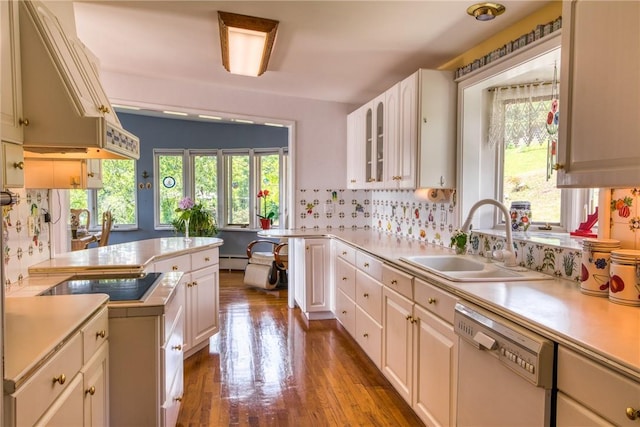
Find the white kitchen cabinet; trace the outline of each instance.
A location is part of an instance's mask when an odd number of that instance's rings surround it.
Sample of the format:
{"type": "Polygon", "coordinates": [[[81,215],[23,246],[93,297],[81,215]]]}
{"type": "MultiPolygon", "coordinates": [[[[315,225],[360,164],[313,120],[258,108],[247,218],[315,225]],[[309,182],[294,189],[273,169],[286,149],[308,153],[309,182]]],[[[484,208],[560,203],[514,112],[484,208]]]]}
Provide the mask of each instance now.
{"type": "Polygon", "coordinates": [[[292,271],[292,276],[294,283],[294,297],[297,304],[308,319],[333,318],[331,303],[332,266],[331,259],[331,239],[317,238],[304,239],[300,238],[294,238],[289,242],[293,258],[289,264],[292,271]]]}
{"type": "Polygon", "coordinates": [[[24,181],[25,188],[32,189],[82,189],[87,188],[87,178],[85,160],[71,159],[66,160],[60,159],[40,159],[26,158],[24,161],[24,181]]]}
{"type": "Polygon", "coordinates": [[[2,141],[3,159],[3,171],[4,187],[9,188],[20,188],[24,187],[24,170],[25,164],[23,154],[23,149],[21,145],[8,142],[2,141]]]}
{"type": "Polygon", "coordinates": [[[28,120],[23,116],[22,103],[22,92],[20,50],[20,38],[18,12],[18,1],[10,0],[0,2],[0,10],[1,20],[0,24],[1,60],[1,67],[0,75],[1,79],[0,118],[2,140],[11,142],[15,144],[22,144],[24,137],[24,126],[28,125],[28,120]]]}
{"type": "Polygon", "coordinates": [[[98,189],[103,187],[102,178],[102,160],[98,159],[86,159],[83,163],[85,170],[84,174],[86,177],[86,189],[98,189]]]}
{"type": "Polygon", "coordinates": [[[408,404],[411,405],[413,386],[413,359],[414,355],[413,346],[413,321],[414,302],[401,295],[385,286],[383,292],[383,326],[382,372],[408,404]]]}
{"type": "Polygon", "coordinates": [[[365,187],[365,156],[364,151],[365,143],[364,124],[365,106],[364,106],[347,115],[347,122],[347,188],[350,189],[361,189],[365,187]]]}
{"type": "Polygon", "coordinates": [[[109,407],[108,370],[108,358],[109,350],[108,343],[105,342],[82,370],[83,374],[84,423],[84,426],[89,426],[93,427],[102,426],[109,426],[109,407]]]}
{"type": "Polygon", "coordinates": [[[578,420],[585,421],[579,425],[598,425],[637,426],[640,417],[640,384],[633,380],[599,363],[561,345],[558,349],[557,374],[558,399],[557,412],[557,426],[575,425],[578,420]]]}
{"type": "Polygon", "coordinates": [[[414,345],[414,390],[412,404],[413,409],[427,425],[442,426],[456,425],[456,398],[457,392],[458,338],[453,329],[454,308],[457,300],[454,296],[418,278],[414,278],[414,298],[416,304],[414,308],[414,318],[417,329],[414,345]]]}
{"type": "Polygon", "coordinates": [[[185,331],[183,347],[185,359],[208,345],[208,339],[219,331],[219,248],[213,248],[163,259],[154,263],[154,272],[180,271],[184,273],[181,281],[184,285],[185,315],[185,331]]]}
{"type": "Polygon", "coordinates": [[[109,360],[108,353],[109,329],[107,319],[107,307],[105,306],[81,325],[79,330],[66,340],[45,363],[41,366],[22,384],[13,393],[4,395],[4,426],[36,425],[41,426],[82,426],[109,425],[105,414],[108,410],[106,396],[108,392],[108,382],[104,379],[109,360]],[[92,385],[95,389],[93,396],[88,392],[92,385]],[[91,402],[86,402],[91,397],[91,402]]]}
{"type": "Polygon", "coordinates": [[[173,426],[183,393],[183,355],[185,307],[184,302],[185,291],[182,279],[176,286],[170,300],[159,310],[150,310],[144,307],[140,310],[112,307],[109,312],[110,343],[109,410],[110,426],[173,426]]]}
{"type": "Polygon", "coordinates": [[[557,183],[559,187],[634,187],[640,182],[640,122],[637,117],[640,106],[640,3],[636,1],[601,2],[595,1],[572,0],[563,2],[562,23],[562,42],[560,83],[560,119],[559,126],[557,183]]]}
{"type": "Polygon", "coordinates": [[[348,188],[393,189],[411,189],[419,187],[434,188],[454,188],[456,183],[456,87],[452,72],[420,69],[348,116],[347,159],[362,157],[358,150],[364,145],[365,170],[363,183],[358,178],[360,174],[358,161],[347,160],[348,188]]]}
{"type": "MultiPolygon", "coordinates": [[[[421,69],[400,83],[400,138],[403,148],[410,153],[416,153],[417,163],[413,169],[405,166],[405,172],[416,171],[414,186],[420,188],[455,188],[456,180],[456,86],[451,72],[421,69]]],[[[412,179],[408,176],[402,180],[408,182],[412,179]]]]}
{"type": "Polygon", "coordinates": [[[386,115],[385,94],[383,93],[367,104],[364,114],[365,134],[365,188],[383,188],[384,174],[386,133],[385,122],[386,115]]]}

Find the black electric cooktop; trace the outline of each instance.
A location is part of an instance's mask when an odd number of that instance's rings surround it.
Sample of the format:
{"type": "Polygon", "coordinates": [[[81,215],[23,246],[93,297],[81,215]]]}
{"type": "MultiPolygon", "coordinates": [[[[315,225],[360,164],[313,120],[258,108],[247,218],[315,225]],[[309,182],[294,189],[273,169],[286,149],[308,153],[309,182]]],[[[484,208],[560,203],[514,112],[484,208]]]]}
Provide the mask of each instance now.
{"type": "Polygon", "coordinates": [[[73,278],[63,282],[39,294],[43,296],[52,295],[84,294],[101,293],[109,295],[111,301],[140,301],[145,294],[154,283],[158,280],[162,273],[148,273],[145,275],[130,277],[88,278],[73,278]]]}

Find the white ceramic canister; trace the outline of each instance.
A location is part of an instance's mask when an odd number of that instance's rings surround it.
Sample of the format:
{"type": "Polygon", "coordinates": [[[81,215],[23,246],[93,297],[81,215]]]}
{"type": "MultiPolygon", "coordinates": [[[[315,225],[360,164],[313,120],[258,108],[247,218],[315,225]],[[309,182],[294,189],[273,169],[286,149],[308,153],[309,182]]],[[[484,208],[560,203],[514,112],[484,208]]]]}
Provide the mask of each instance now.
{"type": "Polygon", "coordinates": [[[580,288],[582,293],[593,296],[608,297],[609,293],[610,277],[610,257],[612,250],[620,249],[620,240],[608,239],[584,238],[583,243],[583,248],[581,260],[581,281],[580,288]]]}
{"type": "Polygon", "coordinates": [[[531,215],[531,207],[530,202],[526,201],[513,201],[510,206],[511,226],[513,231],[527,231],[530,225],[531,215]]]}
{"type": "Polygon", "coordinates": [[[616,303],[634,306],[640,306],[640,250],[630,250],[620,249],[611,252],[610,281],[609,300],[616,303]]]}

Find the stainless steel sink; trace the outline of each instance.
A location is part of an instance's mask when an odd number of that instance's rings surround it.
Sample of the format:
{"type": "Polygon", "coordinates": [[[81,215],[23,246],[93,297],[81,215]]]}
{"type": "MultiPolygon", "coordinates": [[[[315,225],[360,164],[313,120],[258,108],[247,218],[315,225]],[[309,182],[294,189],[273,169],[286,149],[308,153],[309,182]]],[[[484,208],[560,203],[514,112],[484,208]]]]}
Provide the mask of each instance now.
{"type": "Polygon", "coordinates": [[[419,256],[401,257],[400,260],[419,268],[421,268],[451,281],[466,281],[470,282],[544,280],[552,279],[552,277],[544,274],[521,267],[505,267],[499,263],[489,261],[482,257],[469,255],[437,255],[435,256],[419,256]]]}

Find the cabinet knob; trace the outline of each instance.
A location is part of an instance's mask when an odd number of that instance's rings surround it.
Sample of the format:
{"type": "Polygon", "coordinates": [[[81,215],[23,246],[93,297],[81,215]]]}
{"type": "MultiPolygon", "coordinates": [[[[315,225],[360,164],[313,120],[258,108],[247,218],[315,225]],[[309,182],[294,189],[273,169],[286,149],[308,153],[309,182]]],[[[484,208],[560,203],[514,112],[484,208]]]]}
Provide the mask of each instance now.
{"type": "Polygon", "coordinates": [[[66,382],[66,378],[65,374],[61,374],[58,376],[53,378],[53,384],[58,383],[61,385],[62,385],[66,382]]]}
{"type": "Polygon", "coordinates": [[[95,386],[91,386],[85,391],[85,395],[89,394],[89,395],[93,396],[94,395],[96,391],[95,386]]]}
{"type": "Polygon", "coordinates": [[[189,282],[185,285],[188,287],[192,287],[193,285],[193,283],[191,282],[189,282]]]}
{"type": "Polygon", "coordinates": [[[355,179],[351,179],[350,182],[352,183],[356,183],[356,180],[355,179]]]}
{"type": "Polygon", "coordinates": [[[342,277],[342,281],[346,281],[349,279],[346,277],[342,277]]]}
{"type": "Polygon", "coordinates": [[[30,123],[28,118],[22,119],[21,117],[18,122],[19,124],[19,125],[23,126],[28,127],[30,123]]]}
{"type": "Polygon", "coordinates": [[[172,349],[178,351],[182,351],[182,345],[178,344],[179,345],[172,346],[172,349]]]}
{"type": "Polygon", "coordinates": [[[411,315],[407,315],[406,317],[406,321],[407,320],[412,322],[413,318],[413,316],[411,315]]]}
{"type": "Polygon", "coordinates": [[[197,286],[198,284],[198,282],[197,281],[193,281],[192,284],[192,286],[197,286]]]}
{"type": "Polygon", "coordinates": [[[347,251],[342,251],[342,255],[345,256],[347,255],[347,251]]]}
{"type": "Polygon", "coordinates": [[[369,336],[369,334],[368,333],[364,333],[363,336],[364,338],[368,338],[369,336]]]}
{"type": "Polygon", "coordinates": [[[397,285],[398,283],[396,279],[394,279],[390,281],[391,285],[397,285]]]}
{"type": "Polygon", "coordinates": [[[369,296],[369,294],[368,293],[364,293],[363,296],[364,298],[368,298],[369,296]]]}
{"type": "Polygon", "coordinates": [[[179,397],[175,397],[174,400],[174,401],[179,402],[183,401],[182,400],[182,396],[177,396],[179,397]]]}
{"type": "Polygon", "coordinates": [[[344,310],[343,309],[342,314],[347,314],[347,312],[348,311],[344,310]]]}
{"type": "Polygon", "coordinates": [[[89,172],[87,175],[92,178],[95,176],[94,172],[89,172]]]}
{"type": "Polygon", "coordinates": [[[172,271],[176,271],[178,270],[178,266],[177,265],[173,265],[172,267],[172,271]]]}
{"type": "Polygon", "coordinates": [[[107,107],[103,105],[100,105],[98,108],[98,109],[100,112],[105,114],[110,113],[110,109],[107,107]]]}
{"type": "Polygon", "coordinates": [[[101,330],[97,332],[96,333],[96,339],[101,338],[105,338],[106,336],[106,332],[105,330],[101,330]]]}
{"type": "Polygon", "coordinates": [[[366,262],[363,264],[364,268],[368,268],[369,267],[369,263],[366,262]]]}
{"type": "Polygon", "coordinates": [[[635,420],[640,418],[640,410],[631,407],[627,407],[629,408],[626,408],[626,415],[629,420],[635,420]]]}
{"type": "Polygon", "coordinates": [[[206,262],[210,262],[210,257],[205,257],[204,260],[206,262]]]}
{"type": "Polygon", "coordinates": [[[430,297],[429,299],[428,297],[428,303],[430,304],[434,304],[438,301],[434,298],[430,297]]]}
{"type": "Polygon", "coordinates": [[[22,161],[18,162],[14,162],[13,166],[14,166],[15,169],[18,169],[23,170],[24,168],[24,162],[22,161]]]}
{"type": "Polygon", "coordinates": [[[552,169],[558,171],[556,170],[560,170],[564,169],[564,164],[555,163],[552,167],[552,169]]]}

